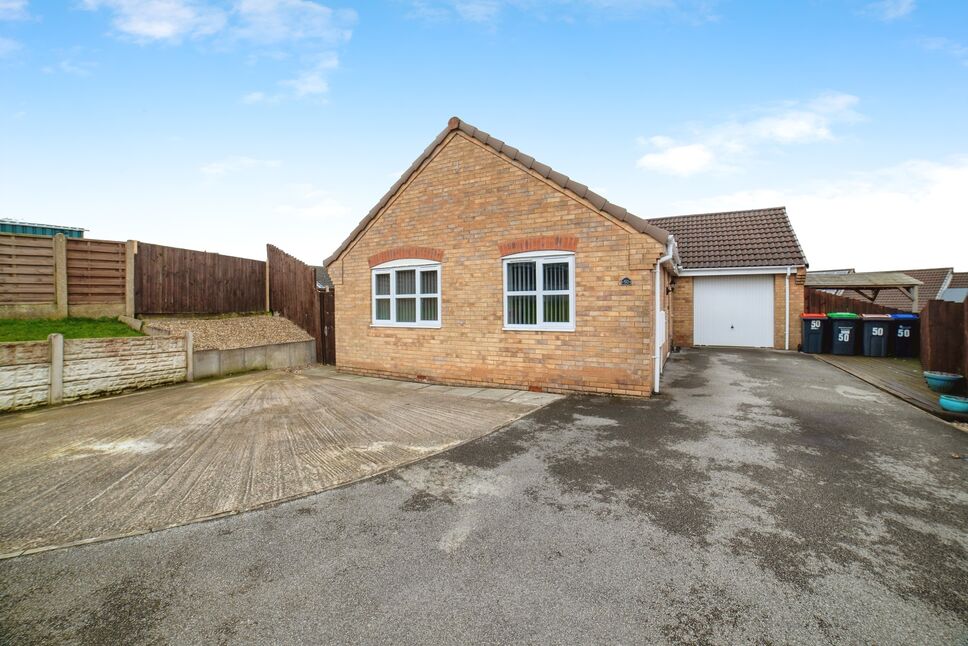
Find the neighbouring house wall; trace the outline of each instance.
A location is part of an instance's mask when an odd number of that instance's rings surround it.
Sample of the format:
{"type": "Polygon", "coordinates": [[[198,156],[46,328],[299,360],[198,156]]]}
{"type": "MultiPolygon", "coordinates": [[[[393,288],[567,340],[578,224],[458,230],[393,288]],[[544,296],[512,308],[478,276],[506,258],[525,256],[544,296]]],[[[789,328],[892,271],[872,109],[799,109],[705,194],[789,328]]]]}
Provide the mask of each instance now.
{"type": "Polygon", "coordinates": [[[672,306],[674,323],[673,328],[673,342],[676,346],[685,347],[693,347],[694,317],[693,290],[693,278],[680,276],[676,280],[672,297],[672,306]]]}
{"type": "Polygon", "coordinates": [[[0,411],[31,407],[48,402],[50,382],[49,346],[47,341],[8,343],[0,344],[0,411]]]}
{"type": "Polygon", "coordinates": [[[351,372],[459,384],[542,388],[551,391],[586,391],[647,396],[651,391],[653,319],[652,270],[665,245],[609,220],[583,202],[461,134],[452,135],[339,259],[327,267],[337,287],[335,320],[338,368],[351,372]],[[578,238],[575,255],[576,293],[576,332],[503,331],[503,271],[499,244],[531,238],[578,238]],[[442,252],[441,271],[442,308],[440,329],[371,327],[371,271],[368,258],[402,247],[425,247],[442,252]],[[631,278],[631,286],[620,285],[623,277],[631,278]]]}
{"type": "Polygon", "coordinates": [[[186,337],[137,337],[65,340],[59,335],[52,335],[47,341],[0,344],[0,410],[15,410],[48,403],[57,403],[88,397],[185,381],[188,377],[187,364],[190,348],[186,337]]]}

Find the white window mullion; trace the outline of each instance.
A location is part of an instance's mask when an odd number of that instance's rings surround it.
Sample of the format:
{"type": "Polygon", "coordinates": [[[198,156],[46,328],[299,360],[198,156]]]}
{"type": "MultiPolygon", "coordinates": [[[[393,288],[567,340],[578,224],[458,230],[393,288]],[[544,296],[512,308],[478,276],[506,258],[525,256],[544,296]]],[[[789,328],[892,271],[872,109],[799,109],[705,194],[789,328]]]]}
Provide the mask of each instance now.
{"type": "Polygon", "coordinates": [[[396,290],[396,270],[394,269],[390,271],[390,304],[391,308],[390,317],[390,324],[397,325],[396,290]]]}

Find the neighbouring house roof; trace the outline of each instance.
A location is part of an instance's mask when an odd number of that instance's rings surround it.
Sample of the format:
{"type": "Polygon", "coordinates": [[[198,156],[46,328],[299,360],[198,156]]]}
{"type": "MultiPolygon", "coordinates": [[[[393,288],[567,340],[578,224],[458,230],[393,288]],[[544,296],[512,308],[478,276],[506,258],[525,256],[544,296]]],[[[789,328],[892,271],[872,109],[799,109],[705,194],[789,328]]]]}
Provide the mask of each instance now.
{"type": "Polygon", "coordinates": [[[968,272],[953,272],[949,287],[957,289],[968,288],[968,272]]]}
{"type": "Polygon", "coordinates": [[[781,266],[804,266],[808,264],[786,212],[785,206],[753,210],[695,214],[649,219],[648,222],[671,232],[675,237],[684,269],[781,266]]]}
{"type": "Polygon", "coordinates": [[[516,148],[461,120],[455,116],[450,119],[447,125],[369,212],[333,254],[323,262],[323,266],[327,266],[338,258],[343,252],[378,214],[397,192],[431,156],[437,148],[452,132],[457,131],[482,143],[499,153],[533,171],[561,188],[569,191],[591,203],[594,208],[631,226],[638,232],[648,235],[664,244],[669,240],[670,232],[629,212],[624,208],[609,202],[604,198],[578,182],[523,153],[516,148]]]}
{"type": "Polygon", "coordinates": [[[316,284],[318,289],[333,288],[333,283],[326,269],[322,266],[314,266],[316,284]]]}

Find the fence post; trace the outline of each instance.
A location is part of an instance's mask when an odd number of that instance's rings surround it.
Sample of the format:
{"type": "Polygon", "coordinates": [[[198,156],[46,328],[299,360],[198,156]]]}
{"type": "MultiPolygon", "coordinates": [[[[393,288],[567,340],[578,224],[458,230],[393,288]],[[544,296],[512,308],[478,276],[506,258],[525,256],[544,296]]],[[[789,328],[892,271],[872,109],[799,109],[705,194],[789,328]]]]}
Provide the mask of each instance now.
{"type": "Polygon", "coordinates": [[[266,312],[271,312],[270,301],[270,276],[269,274],[270,270],[268,254],[267,255],[267,259],[265,265],[265,308],[266,312]]]}
{"type": "Polygon", "coordinates": [[[66,238],[62,233],[58,233],[53,238],[54,269],[55,275],[55,296],[56,318],[65,318],[69,315],[68,300],[67,266],[66,251],[66,238]]]}
{"type": "Polygon", "coordinates": [[[193,334],[191,330],[185,331],[186,355],[186,382],[194,382],[193,350],[193,334]]]}
{"type": "Polygon", "coordinates": [[[135,267],[137,248],[137,241],[133,240],[126,240],[125,269],[125,315],[131,317],[135,317],[135,267]]]}
{"type": "Polygon", "coordinates": [[[60,404],[63,400],[63,379],[64,357],[64,339],[62,334],[56,333],[48,335],[49,355],[49,387],[48,404],[60,404]]]}

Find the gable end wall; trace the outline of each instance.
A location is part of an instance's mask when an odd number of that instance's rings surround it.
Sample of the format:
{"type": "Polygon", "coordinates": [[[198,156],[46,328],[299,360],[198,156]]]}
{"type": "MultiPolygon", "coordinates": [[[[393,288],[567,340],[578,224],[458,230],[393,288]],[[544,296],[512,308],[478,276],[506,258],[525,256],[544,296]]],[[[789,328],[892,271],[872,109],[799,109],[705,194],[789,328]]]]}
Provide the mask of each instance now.
{"type": "Polygon", "coordinates": [[[660,243],[607,219],[576,198],[552,186],[500,155],[459,134],[448,140],[330,268],[342,281],[336,300],[337,365],[342,371],[452,384],[533,388],[554,392],[581,391],[647,396],[651,391],[653,318],[652,314],[652,266],[663,250],[660,243]],[[576,239],[576,332],[503,331],[502,241],[539,238],[576,239]],[[441,268],[442,320],[440,329],[371,327],[370,258],[386,250],[407,246],[430,247],[444,251],[441,268]],[[632,286],[620,285],[625,277],[632,279],[632,286]]]}

